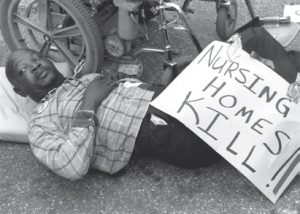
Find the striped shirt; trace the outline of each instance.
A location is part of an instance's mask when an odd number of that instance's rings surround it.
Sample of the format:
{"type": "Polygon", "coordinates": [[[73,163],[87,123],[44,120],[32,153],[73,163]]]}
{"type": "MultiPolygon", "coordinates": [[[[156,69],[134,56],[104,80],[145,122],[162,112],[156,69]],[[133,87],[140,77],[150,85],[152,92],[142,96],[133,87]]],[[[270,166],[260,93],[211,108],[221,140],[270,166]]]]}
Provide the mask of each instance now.
{"type": "Polygon", "coordinates": [[[73,79],[68,79],[45,101],[39,104],[35,109],[30,122],[29,140],[31,148],[34,154],[40,161],[57,174],[69,179],[77,179],[85,175],[90,167],[112,174],[118,172],[128,163],[134,148],[135,141],[140,128],[141,123],[146,113],[153,95],[152,91],[146,90],[126,82],[120,82],[117,88],[113,90],[97,109],[96,114],[96,120],[87,121],[85,125],[77,127],[72,125],[82,101],[83,95],[87,86],[98,74],[87,74],[79,80],[73,79]]]}

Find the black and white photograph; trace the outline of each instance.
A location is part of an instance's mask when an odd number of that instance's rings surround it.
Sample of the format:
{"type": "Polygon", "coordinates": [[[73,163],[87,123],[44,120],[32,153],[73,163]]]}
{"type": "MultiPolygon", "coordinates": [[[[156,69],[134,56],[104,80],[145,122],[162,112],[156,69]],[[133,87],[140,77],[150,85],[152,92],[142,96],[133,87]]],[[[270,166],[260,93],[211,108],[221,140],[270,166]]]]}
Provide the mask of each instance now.
{"type": "Polygon", "coordinates": [[[0,212],[4,214],[300,214],[300,0],[59,0],[0,0],[0,212]]]}

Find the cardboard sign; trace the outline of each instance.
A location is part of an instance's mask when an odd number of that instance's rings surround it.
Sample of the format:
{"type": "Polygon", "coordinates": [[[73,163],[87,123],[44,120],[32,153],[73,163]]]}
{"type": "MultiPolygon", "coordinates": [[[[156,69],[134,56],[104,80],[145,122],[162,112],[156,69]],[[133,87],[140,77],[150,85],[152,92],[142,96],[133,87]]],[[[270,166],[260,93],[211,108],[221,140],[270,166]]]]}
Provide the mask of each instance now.
{"type": "Polygon", "coordinates": [[[155,107],[176,118],[184,124],[201,138],[235,167],[256,186],[274,203],[292,180],[300,171],[300,105],[293,102],[286,96],[289,84],[271,69],[253,58],[242,50],[233,45],[216,41],[210,44],[167,88],[164,92],[151,103],[155,107]]]}

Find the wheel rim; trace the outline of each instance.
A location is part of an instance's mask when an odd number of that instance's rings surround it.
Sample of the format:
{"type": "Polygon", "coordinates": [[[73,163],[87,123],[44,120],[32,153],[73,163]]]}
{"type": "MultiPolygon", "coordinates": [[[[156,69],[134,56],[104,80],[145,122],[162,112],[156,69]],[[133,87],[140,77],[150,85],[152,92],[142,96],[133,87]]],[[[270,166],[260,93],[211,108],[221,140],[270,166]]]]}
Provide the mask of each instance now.
{"type": "Polygon", "coordinates": [[[75,17],[61,4],[60,5],[58,0],[45,0],[41,1],[33,0],[30,4],[26,4],[19,0],[12,1],[8,9],[8,22],[9,32],[17,48],[26,47],[32,48],[38,50],[43,46],[47,47],[48,57],[56,61],[67,61],[73,69],[77,65],[79,61],[87,57],[86,54],[86,37],[83,30],[75,17]],[[47,46],[44,45],[45,42],[50,42],[51,44],[47,46]]]}
{"type": "Polygon", "coordinates": [[[228,12],[227,16],[228,15],[227,23],[228,35],[230,31],[231,32],[232,32],[234,28],[236,23],[237,13],[237,5],[236,1],[232,0],[231,1],[230,11],[229,9],[228,12]]]}

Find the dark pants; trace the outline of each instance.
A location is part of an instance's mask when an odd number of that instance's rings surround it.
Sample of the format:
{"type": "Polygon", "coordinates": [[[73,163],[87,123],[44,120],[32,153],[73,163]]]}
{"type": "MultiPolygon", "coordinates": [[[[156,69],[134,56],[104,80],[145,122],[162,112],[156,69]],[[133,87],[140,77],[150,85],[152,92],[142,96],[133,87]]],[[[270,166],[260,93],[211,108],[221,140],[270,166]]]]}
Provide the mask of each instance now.
{"type": "MultiPolygon", "coordinates": [[[[174,118],[155,108],[150,106],[142,123],[136,141],[133,155],[136,157],[153,157],[176,166],[186,168],[196,168],[209,166],[222,158],[202,140],[179,121],[174,118]],[[167,122],[167,125],[155,125],[151,120],[151,114],[155,115],[167,122]]],[[[156,92],[153,99],[161,93],[165,87],[160,85],[141,85],[140,87],[156,92]]]]}
{"type": "Polygon", "coordinates": [[[222,158],[202,140],[179,121],[156,109],[150,107],[146,116],[143,121],[137,138],[134,152],[136,156],[153,157],[179,167],[188,168],[192,168],[205,167],[211,165],[222,158]],[[166,125],[156,125],[151,122],[150,118],[153,113],[163,119],[169,124],[166,125]]]}
{"type": "Polygon", "coordinates": [[[290,83],[295,82],[297,74],[300,68],[300,56],[299,52],[291,51],[287,52],[278,41],[274,39],[274,37],[267,32],[263,27],[251,27],[241,32],[241,37],[243,49],[249,53],[253,51],[257,52],[261,57],[272,60],[275,68],[274,70],[282,77],[290,83]]]}

